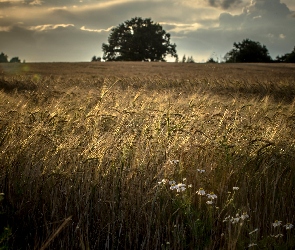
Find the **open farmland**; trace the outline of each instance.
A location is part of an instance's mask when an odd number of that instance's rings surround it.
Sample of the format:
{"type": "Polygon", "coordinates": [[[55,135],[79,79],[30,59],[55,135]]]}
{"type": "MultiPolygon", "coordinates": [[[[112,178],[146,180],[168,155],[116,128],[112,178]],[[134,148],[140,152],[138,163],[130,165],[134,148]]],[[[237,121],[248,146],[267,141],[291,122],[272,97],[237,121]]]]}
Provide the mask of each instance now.
{"type": "Polygon", "coordinates": [[[295,66],[291,64],[217,64],[133,63],[109,62],[105,63],[54,63],[0,64],[0,198],[0,247],[11,249],[243,249],[248,247],[268,249],[294,249],[295,199],[295,66]]]}

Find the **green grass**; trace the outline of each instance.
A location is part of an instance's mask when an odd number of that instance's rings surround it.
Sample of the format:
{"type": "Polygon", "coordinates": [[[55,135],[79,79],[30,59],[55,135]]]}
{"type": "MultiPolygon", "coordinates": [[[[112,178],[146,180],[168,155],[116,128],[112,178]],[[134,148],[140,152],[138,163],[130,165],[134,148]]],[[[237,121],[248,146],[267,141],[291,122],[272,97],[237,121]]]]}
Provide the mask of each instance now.
{"type": "Polygon", "coordinates": [[[250,78],[232,81],[219,75],[172,78],[161,76],[90,77],[28,76],[2,76],[0,96],[0,192],[4,194],[0,204],[1,235],[0,246],[4,249],[217,249],[245,249],[252,243],[258,244],[252,248],[275,249],[295,249],[294,228],[286,231],[286,223],[294,224],[295,150],[295,137],[294,80],[285,77],[278,81],[268,81],[250,78]],[[213,192],[218,197],[208,204],[209,198],[196,193],[201,187],[208,193],[213,192]],[[184,191],[171,190],[169,181],[186,184],[184,191]],[[282,221],[282,225],[277,227],[271,225],[277,220],[282,221]],[[241,219],[242,214],[248,218],[241,219]]]}

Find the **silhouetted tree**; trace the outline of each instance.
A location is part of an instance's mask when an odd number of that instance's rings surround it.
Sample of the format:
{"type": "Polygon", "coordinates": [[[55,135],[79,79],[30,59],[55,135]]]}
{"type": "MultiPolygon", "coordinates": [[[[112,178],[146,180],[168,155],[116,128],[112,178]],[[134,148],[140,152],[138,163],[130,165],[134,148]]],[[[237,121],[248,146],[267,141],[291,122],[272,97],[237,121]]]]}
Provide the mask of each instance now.
{"type": "Polygon", "coordinates": [[[291,53],[288,53],[282,56],[277,56],[276,58],[278,62],[294,63],[295,63],[295,46],[293,50],[291,53]]]}
{"type": "Polygon", "coordinates": [[[14,57],[8,62],[13,63],[20,63],[21,62],[19,58],[18,57],[14,57]]]}
{"type": "Polygon", "coordinates": [[[100,62],[101,61],[101,57],[99,57],[93,56],[91,62],[100,62]]]}
{"type": "Polygon", "coordinates": [[[225,55],[225,58],[226,62],[271,62],[272,60],[269,54],[268,50],[265,45],[262,45],[258,42],[252,41],[248,39],[244,39],[241,43],[234,43],[234,48],[225,55]]]}
{"type": "Polygon", "coordinates": [[[103,53],[104,51],[103,59],[107,61],[165,61],[165,58],[168,54],[176,58],[176,44],[170,44],[170,34],[163,30],[162,26],[157,23],[154,23],[150,18],[144,19],[138,17],[130,19],[112,29],[108,39],[109,44],[103,43],[102,47],[103,53]]]}
{"type": "Polygon", "coordinates": [[[7,63],[8,61],[8,56],[6,55],[2,52],[0,55],[0,63],[7,63]]]}
{"type": "Polygon", "coordinates": [[[194,62],[193,56],[189,57],[188,57],[186,61],[186,63],[195,63],[195,60],[194,62]]]}
{"type": "Polygon", "coordinates": [[[185,63],[186,61],[186,56],[184,55],[183,54],[182,63],[185,63]]]}
{"type": "Polygon", "coordinates": [[[206,63],[218,63],[218,61],[215,61],[213,57],[212,57],[208,59],[206,63]]]}

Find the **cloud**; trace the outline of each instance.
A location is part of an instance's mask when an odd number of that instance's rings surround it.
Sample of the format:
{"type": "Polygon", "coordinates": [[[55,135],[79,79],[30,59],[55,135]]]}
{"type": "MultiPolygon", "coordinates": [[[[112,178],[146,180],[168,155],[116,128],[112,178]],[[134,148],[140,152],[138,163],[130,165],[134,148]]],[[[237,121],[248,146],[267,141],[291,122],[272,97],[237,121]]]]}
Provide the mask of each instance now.
{"type": "Polygon", "coordinates": [[[43,1],[37,0],[35,0],[29,3],[31,5],[42,5],[43,1]]]}
{"type": "Polygon", "coordinates": [[[10,26],[0,26],[0,32],[8,32],[12,29],[11,28],[10,26]]]}
{"type": "Polygon", "coordinates": [[[234,5],[240,4],[243,1],[241,0],[208,0],[208,1],[211,6],[218,7],[222,7],[223,9],[227,9],[234,5]]]}
{"type": "Polygon", "coordinates": [[[42,25],[32,26],[28,28],[29,30],[42,31],[52,30],[60,28],[63,28],[74,27],[74,24],[44,24],[46,25],[42,25]]]}
{"type": "Polygon", "coordinates": [[[203,25],[199,23],[187,23],[189,24],[183,23],[172,23],[160,22],[160,25],[165,26],[166,29],[170,32],[177,32],[188,33],[188,32],[196,30],[203,27],[203,25]]]}
{"type": "Polygon", "coordinates": [[[108,32],[114,27],[112,26],[106,29],[89,29],[84,26],[83,26],[79,29],[81,30],[91,32],[99,32],[97,33],[104,32],[108,32]]]}

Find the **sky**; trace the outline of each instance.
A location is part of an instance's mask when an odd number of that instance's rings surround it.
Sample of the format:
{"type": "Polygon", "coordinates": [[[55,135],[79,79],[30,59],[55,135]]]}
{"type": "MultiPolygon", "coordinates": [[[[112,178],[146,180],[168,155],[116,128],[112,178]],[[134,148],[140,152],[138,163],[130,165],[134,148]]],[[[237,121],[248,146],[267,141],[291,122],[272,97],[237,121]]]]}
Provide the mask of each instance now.
{"type": "MultiPolygon", "coordinates": [[[[0,0],[0,51],[8,55],[9,59],[16,56],[27,62],[77,62],[90,61],[93,55],[103,57],[102,43],[107,43],[111,28],[115,27],[121,23],[134,17],[151,18],[155,23],[159,23],[167,33],[171,33],[171,42],[176,44],[177,53],[180,59],[185,55],[193,57],[196,62],[204,62],[212,57],[216,60],[222,60],[225,54],[233,48],[233,44],[247,38],[259,42],[267,47],[272,58],[291,52],[295,46],[295,0],[148,0],[43,0],[0,0]]],[[[168,62],[175,60],[167,57],[168,62]]]]}

